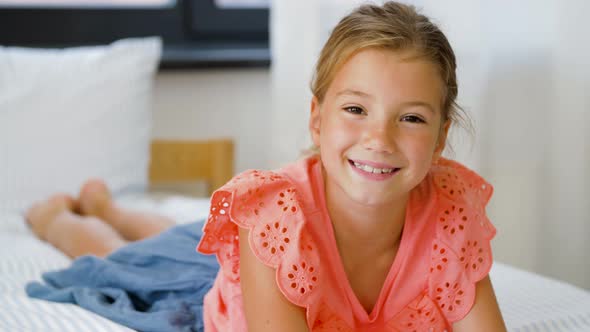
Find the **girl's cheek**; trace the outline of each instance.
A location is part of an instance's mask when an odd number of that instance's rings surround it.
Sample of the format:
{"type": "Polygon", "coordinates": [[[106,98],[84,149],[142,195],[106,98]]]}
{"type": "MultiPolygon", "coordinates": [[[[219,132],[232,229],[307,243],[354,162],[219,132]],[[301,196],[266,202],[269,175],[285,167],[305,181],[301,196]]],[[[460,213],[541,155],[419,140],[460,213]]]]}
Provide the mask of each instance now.
{"type": "Polygon", "coordinates": [[[348,121],[344,119],[335,116],[328,119],[327,128],[328,126],[328,136],[336,136],[340,138],[345,138],[351,136],[358,131],[358,125],[353,121],[348,121]]]}
{"type": "Polygon", "coordinates": [[[402,146],[408,147],[407,153],[413,155],[417,159],[424,163],[425,167],[431,161],[433,157],[436,144],[436,139],[430,134],[424,134],[406,138],[405,143],[400,145],[402,146]]]}

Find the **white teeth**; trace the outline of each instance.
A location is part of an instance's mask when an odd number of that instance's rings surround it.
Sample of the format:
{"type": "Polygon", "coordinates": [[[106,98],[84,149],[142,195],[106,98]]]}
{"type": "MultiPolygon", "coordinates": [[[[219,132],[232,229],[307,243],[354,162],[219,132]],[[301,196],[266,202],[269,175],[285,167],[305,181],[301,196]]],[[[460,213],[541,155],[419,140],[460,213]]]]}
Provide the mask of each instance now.
{"type": "Polygon", "coordinates": [[[374,168],[370,166],[358,163],[359,162],[353,162],[354,166],[366,172],[376,174],[389,173],[393,172],[394,169],[388,168],[374,168]]]}

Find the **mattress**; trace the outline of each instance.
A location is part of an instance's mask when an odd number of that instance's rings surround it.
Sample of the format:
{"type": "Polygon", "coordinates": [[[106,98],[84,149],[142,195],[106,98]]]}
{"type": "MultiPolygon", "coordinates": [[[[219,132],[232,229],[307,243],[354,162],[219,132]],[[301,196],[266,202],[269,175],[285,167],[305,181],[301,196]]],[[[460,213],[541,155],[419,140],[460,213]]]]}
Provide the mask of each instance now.
{"type": "Polygon", "coordinates": [[[500,263],[494,262],[490,275],[502,313],[509,331],[516,331],[520,332],[539,331],[590,332],[590,291],[578,288],[566,283],[500,263]]]}
{"type": "MultiPolygon", "coordinates": [[[[66,267],[69,263],[69,259],[56,249],[33,236],[26,226],[21,215],[0,215],[0,300],[0,331],[19,331],[43,332],[47,331],[72,332],[98,331],[105,332],[133,331],[74,305],[49,302],[28,298],[24,291],[24,286],[28,281],[39,280],[42,272],[66,267]]],[[[208,199],[199,199],[163,194],[152,194],[150,195],[130,195],[118,198],[119,204],[131,208],[156,212],[171,217],[179,223],[184,223],[207,218],[209,203],[208,199]]]]}
{"type": "MultiPolygon", "coordinates": [[[[24,285],[29,281],[39,279],[42,272],[67,266],[70,260],[49,245],[36,239],[25,226],[21,215],[0,215],[0,305],[0,331],[59,331],[70,332],[99,331],[118,332],[131,330],[73,305],[47,302],[28,298],[24,292],[24,285]]],[[[590,292],[565,283],[497,262],[495,262],[491,273],[491,277],[501,309],[509,331],[537,331],[590,332],[590,292]]],[[[184,223],[204,219],[208,213],[209,200],[159,194],[155,195],[129,196],[118,198],[119,203],[126,207],[156,212],[169,216],[179,223],[184,223]]]]}

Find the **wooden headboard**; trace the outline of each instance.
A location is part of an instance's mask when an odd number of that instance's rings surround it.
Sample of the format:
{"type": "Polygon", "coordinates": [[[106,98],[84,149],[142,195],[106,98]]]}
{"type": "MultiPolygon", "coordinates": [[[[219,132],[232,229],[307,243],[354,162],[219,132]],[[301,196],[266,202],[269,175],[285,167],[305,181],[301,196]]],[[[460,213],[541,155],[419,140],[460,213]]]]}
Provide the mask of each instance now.
{"type": "Polygon", "coordinates": [[[175,183],[201,181],[206,181],[209,194],[224,184],[232,178],[234,171],[234,148],[233,141],[229,139],[222,139],[202,141],[180,140],[158,140],[153,141],[151,145],[151,157],[149,171],[149,179],[151,184],[166,183],[175,183]]]}

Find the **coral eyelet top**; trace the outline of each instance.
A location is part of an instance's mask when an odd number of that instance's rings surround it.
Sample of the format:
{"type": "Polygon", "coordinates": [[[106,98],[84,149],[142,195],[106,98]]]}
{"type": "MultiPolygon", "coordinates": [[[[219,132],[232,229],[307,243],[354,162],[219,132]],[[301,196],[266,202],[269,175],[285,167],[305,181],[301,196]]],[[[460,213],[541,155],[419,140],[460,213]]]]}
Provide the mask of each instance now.
{"type": "Polygon", "coordinates": [[[407,207],[405,224],[399,250],[387,276],[378,299],[371,313],[366,312],[352,290],[341,262],[331,224],[325,205],[321,163],[317,157],[310,157],[287,166],[277,171],[247,171],[237,176],[213,194],[209,218],[204,227],[204,233],[197,250],[205,254],[216,254],[221,267],[213,287],[204,298],[204,322],[206,331],[247,331],[239,279],[239,250],[238,227],[250,229],[249,242],[254,255],[263,263],[276,269],[278,287],[289,301],[306,309],[307,325],[311,331],[451,331],[451,323],[462,319],[472,307],[475,299],[475,284],[490,272],[492,261],[490,241],[497,232],[486,216],[485,207],[492,194],[492,187],[477,174],[456,162],[444,159],[432,168],[420,185],[411,192],[407,207]]]}

